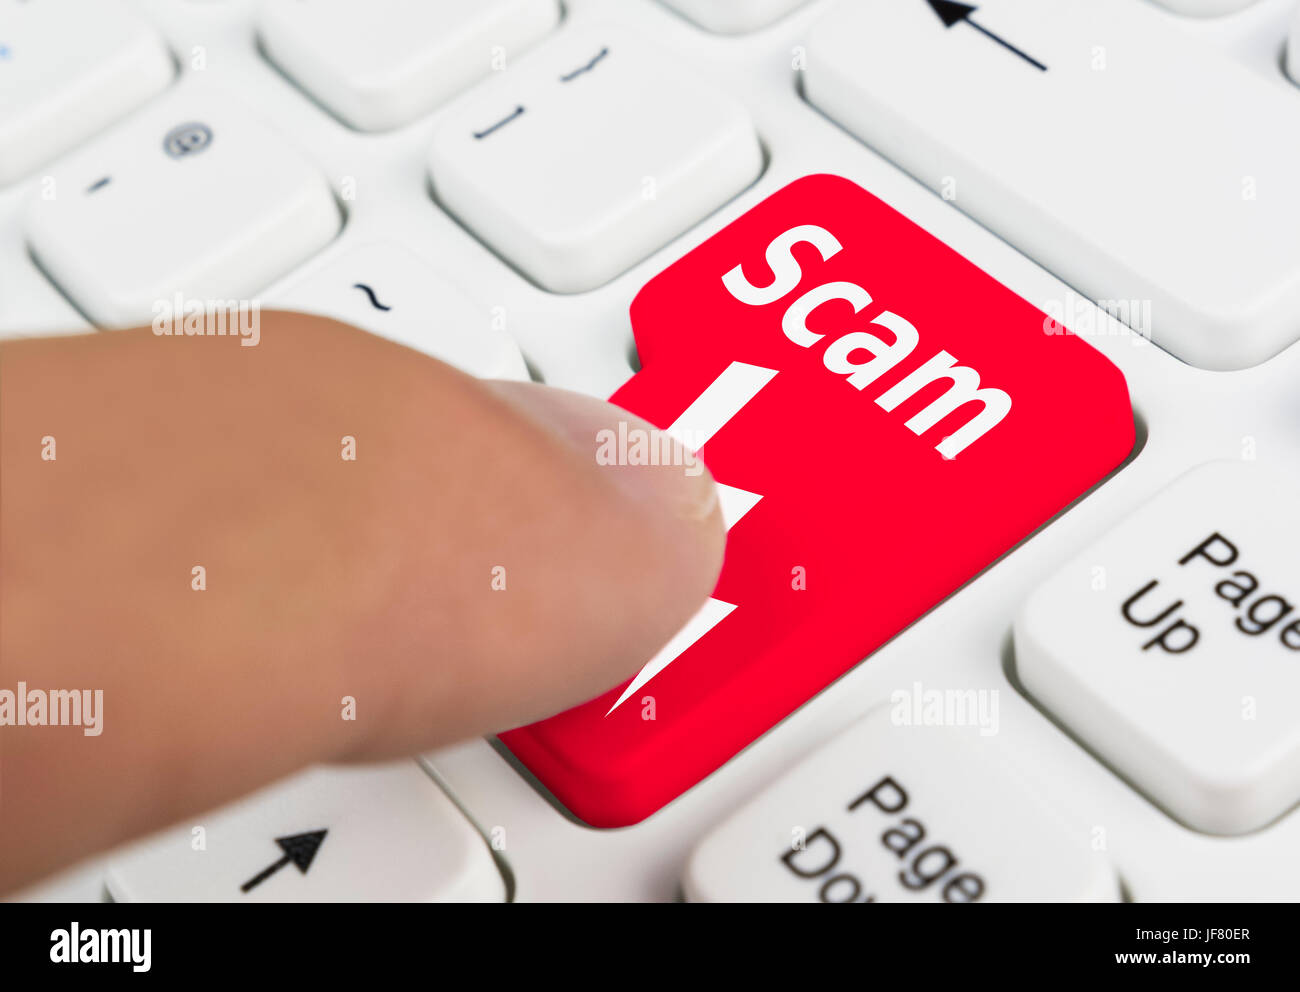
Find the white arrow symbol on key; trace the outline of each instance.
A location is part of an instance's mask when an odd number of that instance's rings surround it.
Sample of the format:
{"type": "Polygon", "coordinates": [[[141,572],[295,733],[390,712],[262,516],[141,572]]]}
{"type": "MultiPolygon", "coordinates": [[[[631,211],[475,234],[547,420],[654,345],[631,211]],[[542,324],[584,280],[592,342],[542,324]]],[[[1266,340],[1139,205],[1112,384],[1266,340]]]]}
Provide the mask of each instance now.
{"type": "MultiPolygon", "coordinates": [[[[732,362],[677,419],[665,432],[689,448],[703,446],[771,381],[778,371],[740,362],[732,362]]],[[[733,610],[736,606],[711,597],[673,638],[643,667],[606,714],[610,715],[639,689],[659,674],[733,610]]],[[[728,531],[761,500],[762,496],[718,483],[719,500],[724,521],[728,531]]]]}

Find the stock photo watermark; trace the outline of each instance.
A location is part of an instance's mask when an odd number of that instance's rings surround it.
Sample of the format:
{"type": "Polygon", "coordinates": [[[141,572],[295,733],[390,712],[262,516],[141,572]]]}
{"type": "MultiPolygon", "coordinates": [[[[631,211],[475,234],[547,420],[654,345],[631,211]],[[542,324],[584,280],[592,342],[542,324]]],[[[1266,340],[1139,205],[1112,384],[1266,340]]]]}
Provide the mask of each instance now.
{"type": "Polygon", "coordinates": [[[997,735],[999,728],[999,689],[945,689],[927,688],[918,680],[908,689],[898,689],[891,693],[891,722],[896,726],[921,727],[975,727],[981,736],[987,737],[997,735]]]}
{"type": "Polygon", "coordinates": [[[51,931],[49,961],[55,964],[128,964],[133,972],[140,973],[151,971],[152,930],[147,928],[128,928],[111,929],[83,928],[78,921],[72,921],[68,927],[51,931]]]}
{"type": "Polygon", "coordinates": [[[625,421],[620,421],[615,429],[602,429],[596,433],[596,463],[602,466],[680,466],[686,475],[693,477],[703,473],[704,465],[698,452],[703,446],[703,437],[692,438],[689,432],[682,432],[675,436],[663,431],[646,429],[630,425],[625,421]]]}
{"type": "Polygon", "coordinates": [[[1080,337],[1130,337],[1136,347],[1150,343],[1152,328],[1152,302],[1148,299],[1104,299],[1092,300],[1068,291],[1063,299],[1054,299],[1044,302],[1043,311],[1047,316],[1043,323],[1043,333],[1050,335],[1073,334],[1080,337]]]}
{"type": "Polygon", "coordinates": [[[103,689],[43,689],[29,688],[26,682],[19,681],[16,690],[0,689],[0,726],[81,726],[85,736],[99,736],[103,729],[103,689]]]}
{"type": "Polygon", "coordinates": [[[228,300],[188,298],[177,292],[171,299],[161,298],[155,301],[152,308],[153,317],[151,325],[155,336],[180,337],[240,337],[240,346],[257,346],[260,342],[260,302],[256,300],[228,300]]]}

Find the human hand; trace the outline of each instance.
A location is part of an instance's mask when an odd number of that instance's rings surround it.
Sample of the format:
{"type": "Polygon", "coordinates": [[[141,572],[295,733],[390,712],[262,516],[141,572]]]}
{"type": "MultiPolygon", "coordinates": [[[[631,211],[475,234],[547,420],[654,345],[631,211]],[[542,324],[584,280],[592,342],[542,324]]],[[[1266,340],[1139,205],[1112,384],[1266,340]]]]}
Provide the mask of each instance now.
{"type": "Polygon", "coordinates": [[[596,432],[636,418],[605,403],[533,384],[479,382],[420,354],[324,318],[263,313],[260,346],[240,348],[235,337],[158,337],[145,329],[0,344],[0,690],[102,690],[98,727],[5,725],[0,707],[0,893],[78,859],[235,798],[311,763],[377,760],[416,752],[538,719],[607,690],[647,661],[709,595],[720,569],[725,536],[712,479],[674,466],[599,466],[596,432]],[[343,719],[344,697],[355,699],[355,719],[343,719]]]}

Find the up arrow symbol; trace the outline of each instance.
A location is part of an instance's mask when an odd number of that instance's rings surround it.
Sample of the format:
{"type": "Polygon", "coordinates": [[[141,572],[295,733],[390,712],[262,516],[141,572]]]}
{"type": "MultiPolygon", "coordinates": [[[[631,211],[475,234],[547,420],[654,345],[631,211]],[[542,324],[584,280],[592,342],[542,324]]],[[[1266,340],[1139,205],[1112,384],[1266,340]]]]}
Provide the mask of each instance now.
{"type": "Polygon", "coordinates": [[[283,852],[283,856],[241,886],[241,891],[246,893],[291,862],[304,874],[308,871],[328,831],[323,829],[277,838],[275,842],[283,852]]]}

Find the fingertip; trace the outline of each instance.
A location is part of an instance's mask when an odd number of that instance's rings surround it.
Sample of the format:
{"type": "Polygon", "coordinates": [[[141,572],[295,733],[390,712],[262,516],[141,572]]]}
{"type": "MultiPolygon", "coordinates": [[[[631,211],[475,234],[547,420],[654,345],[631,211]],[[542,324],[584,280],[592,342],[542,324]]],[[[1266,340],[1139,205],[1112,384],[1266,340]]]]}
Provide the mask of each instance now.
{"type": "Polygon", "coordinates": [[[521,413],[558,433],[627,496],[655,511],[687,523],[708,522],[719,509],[717,487],[703,460],[669,434],[615,405],[582,394],[529,382],[493,381],[485,385],[521,413]]]}
{"type": "MultiPolygon", "coordinates": [[[[454,530],[429,529],[427,554],[441,566],[427,582],[415,576],[375,629],[403,677],[388,683],[389,720],[376,737],[382,754],[435,746],[475,733],[496,732],[551,715],[607,691],[635,673],[694,615],[713,589],[722,565],[725,531],[716,485],[699,458],[650,424],[606,401],[527,382],[471,383],[461,421],[468,425],[460,439],[477,451],[470,469],[438,479],[437,488],[414,495],[425,506],[471,505],[454,530]],[[399,645],[438,645],[438,649],[412,654],[399,645]],[[438,603],[436,627],[426,614],[431,603],[438,603]]],[[[376,756],[368,743],[360,757],[376,756]]]]}

